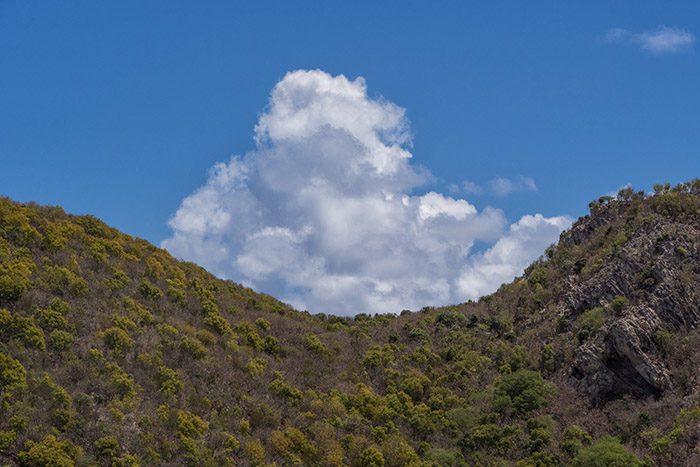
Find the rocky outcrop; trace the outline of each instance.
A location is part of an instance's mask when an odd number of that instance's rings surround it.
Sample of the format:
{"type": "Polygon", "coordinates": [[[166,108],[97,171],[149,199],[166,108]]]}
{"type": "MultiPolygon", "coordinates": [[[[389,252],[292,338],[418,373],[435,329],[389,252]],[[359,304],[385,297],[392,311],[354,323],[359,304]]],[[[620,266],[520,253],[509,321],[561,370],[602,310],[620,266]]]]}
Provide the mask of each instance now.
{"type": "MultiPolygon", "coordinates": [[[[571,337],[580,341],[569,375],[569,381],[594,401],[602,402],[626,393],[640,397],[651,396],[657,397],[674,386],[672,377],[663,359],[657,336],[660,331],[685,332],[700,325],[700,288],[697,279],[700,269],[698,246],[700,242],[700,230],[695,222],[679,222],[668,216],[655,216],[652,220],[637,226],[605,257],[594,273],[587,275],[576,270],[568,275],[560,308],[568,319],[571,337]],[[605,323],[592,336],[577,336],[577,324],[583,312],[601,306],[605,311],[605,323]],[[622,309],[613,310],[611,304],[616,297],[625,297],[629,301],[622,309]]],[[[605,235],[621,235],[626,217],[625,205],[619,204],[614,208],[602,209],[599,214],[579,219],[569,232],[563,233],[560,244],[569,248],[587,248],[594,251],[596,245],[603,245],[605,235]]],[[[587,257],[588,261],[601,261],[598,256],[587,257]]]]}

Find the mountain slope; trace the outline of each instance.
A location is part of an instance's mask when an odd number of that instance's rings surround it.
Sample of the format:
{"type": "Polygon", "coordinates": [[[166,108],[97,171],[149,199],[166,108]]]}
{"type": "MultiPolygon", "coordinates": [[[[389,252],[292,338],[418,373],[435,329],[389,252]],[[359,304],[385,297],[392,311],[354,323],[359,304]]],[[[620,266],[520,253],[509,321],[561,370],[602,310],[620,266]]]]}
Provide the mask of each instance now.
{"type": "Polygon", "coordinates": [[[696,365],[700,352],[698,281],[700,277],[700,184],[696,181],[676,187],[658,186],[653,197],[623,189],[616,200],[603,198],[591,204],[591,215],[581,219],[519,278],[479,301],[410,313],[346,318],[295,311],[283,303],[229,281],[218,280],[194,264],[180,262],[144,241],[121,233],[93,217],[66,215],[61,208],[0,201],[0,463],[15,465],[499,465],[592,465],[590,459],[623,464],[690,465],[700,463],[696,365]]]}

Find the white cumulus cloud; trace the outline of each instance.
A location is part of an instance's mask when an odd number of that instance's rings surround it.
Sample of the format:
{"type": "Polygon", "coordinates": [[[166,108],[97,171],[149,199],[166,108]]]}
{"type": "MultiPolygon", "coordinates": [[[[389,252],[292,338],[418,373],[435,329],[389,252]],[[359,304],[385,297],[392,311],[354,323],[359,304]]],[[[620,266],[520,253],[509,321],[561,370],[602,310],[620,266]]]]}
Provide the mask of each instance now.
{"type": "Polygon", "coordinates": [[[511,225],[507,233],[498,240],[493,246],[483,253],[473,255],[462,270],[458,283],[459,295],[467,299],[475,299],[485,294],[493,292],[500,284],[510,281],[518,275],[556,239],[560,233],[571,225],[572,219],[567,216],[545,218],[540,214],[523,216],[518,222],[511,225]]]}
{"type": "Polygon", "coordinates": [[[640,33],[634,33],[628,30],[621,28],[614,28],[608,31],[605,37],[607,41],[612,42],[625,43],[639,46],[643,49],[656,54],[671,53],[678,52],[692,45],[696,40],[693,33],[677,27],[669,27],[661,25],[654,30],[645,31],[640,33]]]}
{"type": "Polygon", "coordinates": [[[344,76],[332,76],[320,70],[288,72],[272,91],[269,104],[256,127],[256,150],[213,166],[206,184],[185,198],[169,222],[174,234],[161,244],[176,256],[199,263],[218,276],[233,279],[273,295],[303,310],[345,315],[390,312],[461,301],[494,290],[540,254],[572,220],[566,218],[524,217],[506,231],[506,218],[501,210],[487,207],[480,212],[467,201],[432,192],[417,196],[411,192],[431,179],[428,171],[410,162],[411,135],[404,110],[391,102],[368,98],[364,79],[349,80],[344,76]],[[471,272],[483,264],[501,271],[478,277],[471,272]],[[494,245],[481,255],[470,254],[476,241],[494,245]]]}

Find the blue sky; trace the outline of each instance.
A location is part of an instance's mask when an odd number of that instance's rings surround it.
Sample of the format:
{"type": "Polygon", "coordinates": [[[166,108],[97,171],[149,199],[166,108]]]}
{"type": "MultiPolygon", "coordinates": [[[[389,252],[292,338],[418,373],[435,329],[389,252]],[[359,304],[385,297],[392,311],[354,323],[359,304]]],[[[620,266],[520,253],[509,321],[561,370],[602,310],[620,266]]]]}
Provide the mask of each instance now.
{"type": "MultiPolygon", "coordinates": [[[[0,193],[16,200],[62,205],[69,213],[91,213],[126,232],[160,245],[185,231],[168,225],[186,200],[211,181],[210,170],[218,163],[230,164],[230,156],[251,154],[240,166],[261,171],[255,155],[266,153],[254,140],[256,125],[276,108],[269,95],[275,86],[301,85],[284,79],[293,70],[324,70],[330,83],[342,74],[352,83],[364,77],[364,103],[393,104],[403,109],[409,142],[401,146],[412,155],[406,174],[431,173],[419,182],[392,188],[418,202],[431,191],[445,199],[466,200],[481,217],[492,206],[502,214],[493,232],[469,237],[465,262],[449,270],[461,276],[475,252],[485,252],[513,232],[508,226],[538,213],[546,219],[586,214],[588,201],[628,184],[648,191],[654,183],[686,181],[700,174],[700,70],[696,38],[700,31],[700,5],[695,2],[439,2],[206,2],[34,2],[0,1],[0,193]]],[[[308,290],[334,290],[339,284],[293,283],[277,274],[262,278],[260,270],[230,268],[181,246],[175,253],[204,264],[215,272],[277,294],[300,306],[315,306],[317,312],[347,298],[344,294],[321,297],[308,290]]],[[[283,227],[300,239],[301,225],[284,224],[272,214],[244,233],[249,240],[264,228],[283,227]]],[[[371,283],[380,295],[395,286],[387,277],[372,278],[362,265],[363,276],[345,270],[340,276],[371,283]]],[[[467,295],[425,292],[407,303],[455,301],[467,295]]],[[[241,258],[245,245],[225,235],[217,240],[231,258],[241,258]]],[[[323,261],[324,274],[333,276],[330,265],[343,258],[304,249],[306,255],[323,261]]],[[[399,306],[399,292],[389,293],[383,309],[399,306]]],[[[409,277],[417,283],[430,277],[409,277]]],[[[368,308],[367,301],[352,306],[368,308]]],[[[404,239],[420,242],[421,236],[404,239]]]]}

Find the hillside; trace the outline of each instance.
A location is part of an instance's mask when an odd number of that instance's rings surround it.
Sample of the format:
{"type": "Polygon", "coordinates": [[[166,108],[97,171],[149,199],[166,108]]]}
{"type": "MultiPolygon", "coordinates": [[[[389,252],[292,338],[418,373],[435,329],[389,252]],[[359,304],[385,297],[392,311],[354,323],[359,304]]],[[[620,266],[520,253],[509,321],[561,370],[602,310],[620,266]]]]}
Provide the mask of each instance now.
{"type": "Polygon", "coordinates": [[[143,240],[122,233],[91,216],[69,216],[61,208],[18,203],[0,197],[0,465],[46,466],[256,465],[395,466],[522,465],[700,465],[700,414],[697,366],[700,356],[700,180],[674,187],[657,185],[654,196],[623,189],[615,199],[604,197],[590,204],[591,214],[580,219],[520,277],[477,302],[391,315],[340,317],[296,311],[277,300],[230,281],[219,280],[192,263],[181,262],[143,240]]]}

